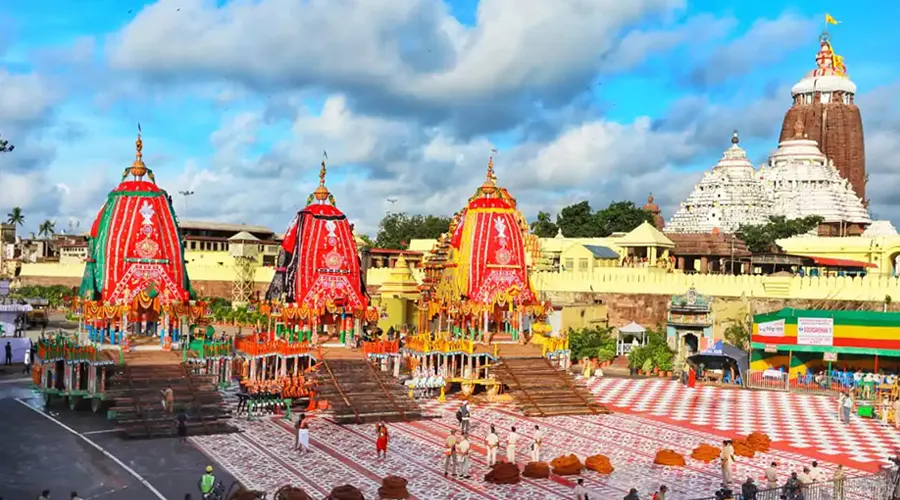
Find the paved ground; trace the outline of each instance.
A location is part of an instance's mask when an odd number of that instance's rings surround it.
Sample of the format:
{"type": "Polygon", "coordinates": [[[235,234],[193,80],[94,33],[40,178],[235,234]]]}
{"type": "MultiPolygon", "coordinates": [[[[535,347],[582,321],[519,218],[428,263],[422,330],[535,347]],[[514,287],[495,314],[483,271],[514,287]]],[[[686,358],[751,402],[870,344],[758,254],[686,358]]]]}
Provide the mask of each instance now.
{"type": "Polygon", "coordinates": [[[704,386],[690,389],[675,381],[659,379],[608,379],[591,380],[588,385],[601,402],[618,411],[689,429],[711,432],[726,436],[745,435],[757,431],[765,433],[772,439],[775,447],[821,460],[840,463],[846,466],[875,472],[889,462],[888,457],[897,456],[900,449],[900,431],[892,426],[882,426],[878,420],[854,418],[850,426],[837,420],[837,399],[814,395],[767,391],[755,391],[704,386]]]}
{"type": "MultiPolygon", "coordinates": [[[[631,487],[637,487],[644,496],[663,483],[671,489],[668,498],[676,500],[696,497],[714,492],[721,480],[718,463],[707,464],[688,458],[693,449],[702,443],[715,445],[721,442],[722,435],[691,429],[629,414],[575,417],[527,418],[505,403],[474,408],[472,428],[474,454],[471,480],[444,478],[442,444],[450,429],[455,428],[454,414],[458,403],[429,403],[428,410],[441,416],[439,420],[389,425],[391,437],[391,454],[385,462],[374,459],[374,426],[338,426],[325,419],[314,421],[311,432],[312,455],[300,455],[290,450],[293,438],[290,424],[280,419],[265,419],[255,422],[238,421],[242,434],[201,437],[194,439],[198,446],[232,471],[239,479],[252,488],[273,491],[285,484],[300,486],[314,497],[325,496],[334,485],[351,484],[362,489],[368,498],[375,498],[382,478],[391,473],[409,479],[411,493],[418,499],[507,499],[538,500],[571,498],[573,483],[569,479],[555,476],[548,480],[525,480],[516,486],[498,486],[485,483],[482,478],[486,471],[483,439],[490,424],[496,425],[504,448],[508,429],[515,425],[523,436],[519,445],[517,459],[520,465],[529,460],[529,438],[535,425],[540,425],[545,435],[545,448],[541,458],[547,461],[559,455],[574,453],[582,458],[599,453],[608,456],[616,470],[609,477],[590,472],[583,475],[587,485],[602,499],[622,498],[631,487]],[[687,465],[681,469],[652,465],[656,451],[669,448],[687,457],[687,465]]],[[[777,460],[784,475],[808,465],[812,459],[801,454],[777,449],[738,461],[735,477],[760,479],[769,463],[777,460]]],[[[829,475],[836,465],[820,460],[821,465],[829,475]]],[[[860,471],[847,469],[852,475],[860,471]]]]}
{"type": "MultiPolygon", "coordinates": [[[[110,431],[113,425],[101,417],[89,412],[71,412],[66,409],[51,409],[50,414],[59,424],[33,410],[42,406],[23,383],[0,383],[0,421],[4,422],[0,439],[0,497],[13,500],[36,498],[42,489],[50,489],[54,498],[66,498],[73,489],[86,499],[123,500],[155,500],[160,498],[118,463],[79,436],[89,439],[142,477],[166,499],[182,499],[187,492],[198,498],[197,481],[205,466],[212,462],[192,445],[180,445],[176,439],[125,441],[110,431]],[[75,435],[60,424],[67,426],[80,435],[75,435]],[[23,399],[27,405],[16,400],[23,399]]],[[[235,479],[212,461],[226,487],[235,479]]]]}

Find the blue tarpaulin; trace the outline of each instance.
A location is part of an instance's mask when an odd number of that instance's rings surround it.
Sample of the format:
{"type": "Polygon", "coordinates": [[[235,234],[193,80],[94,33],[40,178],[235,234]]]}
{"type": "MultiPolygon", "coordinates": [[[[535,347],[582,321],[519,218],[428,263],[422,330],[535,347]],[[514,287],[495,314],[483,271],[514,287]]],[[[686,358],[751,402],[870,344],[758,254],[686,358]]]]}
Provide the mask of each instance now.
{"type": "Polygon", "coordinates": [[[696,365],[702,362],[708,367],[711,366],[709,362],[704,361],[704,358],[726,358],[732,360],[735,364],[742,381],[745,380],[746,374],[749,369],[749,357],[746,351],[732,345],[719,340],[705,350],[690,357],[690,361],[696,365]]]}

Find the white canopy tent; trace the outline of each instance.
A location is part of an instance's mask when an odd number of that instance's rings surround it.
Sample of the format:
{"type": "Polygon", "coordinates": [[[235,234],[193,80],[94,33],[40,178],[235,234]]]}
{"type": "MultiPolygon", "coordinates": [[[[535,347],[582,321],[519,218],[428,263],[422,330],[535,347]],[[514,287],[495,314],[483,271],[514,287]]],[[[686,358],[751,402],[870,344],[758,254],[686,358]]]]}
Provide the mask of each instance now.
{"type": "Polygon", "coordinates": [[[617,349],[616,356],[627,355],[635,345],[645,345],[647,340],[646,337],[646,329],[642,326],[633,321],[617,330],[617,349]],[[627,337],[631,337],[631,341],[626,341],[627,337]]]}

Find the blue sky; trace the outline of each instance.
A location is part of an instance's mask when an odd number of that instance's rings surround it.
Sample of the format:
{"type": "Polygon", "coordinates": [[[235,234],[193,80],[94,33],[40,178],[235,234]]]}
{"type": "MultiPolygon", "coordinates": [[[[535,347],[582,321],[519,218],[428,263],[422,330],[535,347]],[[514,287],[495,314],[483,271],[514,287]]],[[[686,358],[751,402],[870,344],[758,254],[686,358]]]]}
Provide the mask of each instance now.
{"type": "Polygon", "coordinates": [[[399,0],[395,2],[300,0],[115,2],[111,0],[6,0],[0,23],[0,135],[14,142],[18,150],[0,159],[0,213],[20,205],[26,213],[26,231],[48,218],[63,228],[70,219],[87,226],[133,157],[137,122],[143,124],[146,159],[164,189],[195,191],[181,217],[264,224],[281,231],[314,187],[322,149],[330,152],[329,184],[343,210],[365,231],[373,233],[390,197],[399,200],[393,208],[418,213],[453,213],[480,182],[490,148],[496,148],[499,179],[512,190],[529,218],[585,198],[598,208],[621,198],[641,203],[652,191],[668,216],[728,145],[732,129],[741,130],[742,144],[758,163],[776,146],[778,127],[790,103],[789,88],[812,68],[826,11],[842,22],[830,29],[835,49],[844,56],[855,84],[865,126],[873,213],[891,219],[900,200],[889,188],[898,177],[900,122],[895,95],[899,89],[895,23],[900,7],[882,2],[721,2],[569,0],[550,4],[542,0],[399,0]]]}

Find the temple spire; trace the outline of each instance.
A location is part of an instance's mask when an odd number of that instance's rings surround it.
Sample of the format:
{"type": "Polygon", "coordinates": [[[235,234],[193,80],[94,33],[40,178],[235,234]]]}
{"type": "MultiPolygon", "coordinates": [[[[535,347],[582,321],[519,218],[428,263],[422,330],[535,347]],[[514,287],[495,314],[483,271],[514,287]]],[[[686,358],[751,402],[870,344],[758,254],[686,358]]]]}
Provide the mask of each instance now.
{"type": "Polygon", "coordinates": [[[136,155],[133,163],[129,170],[129,173],[134,176],[136,180],[141,180],[144,175],[146,175],[148,170],[143,162],[142,155],[143,144],[142,139],[142,131],[140,123],[138,123],[138,132],[135,144],[136,148],[136,155]]]}
{"type": "Polygon", "coordinates": [[[738,131],[736,130],[733,132],[733,136],[731,141],[733,145],[737,146],[739,143],[739,138],[738,131]]]}
{"type": "Polygon", "coordinates": [[[330,193],[325,185],[326,174],[327,172],[326,161],[328,157],[326,152],[323,151],[323,157],[320,170],[319,177],[319,185],[313,194],[316,200],[320,201],[324,201],[330,198],[330,193]]]}
{"type": "Polygon", "coordinates": [[[496,176],[494,171],[493,156],[497,151],[496,149],[492,149],[492,153],[489,159],[487,167],[486,179],[481,188],[482,194],[490,196],[496,192],[496,176]]]}

